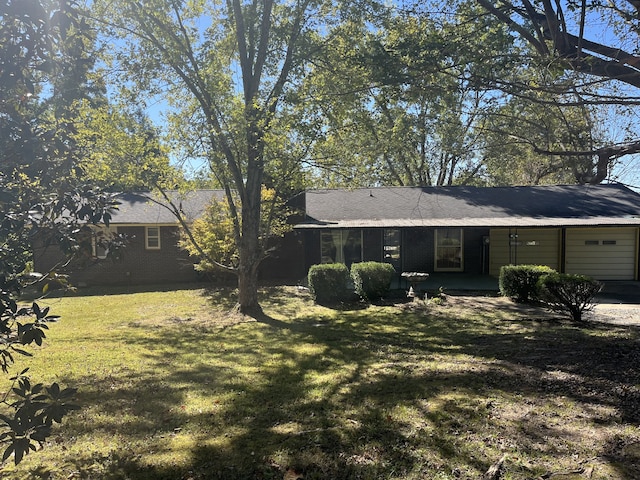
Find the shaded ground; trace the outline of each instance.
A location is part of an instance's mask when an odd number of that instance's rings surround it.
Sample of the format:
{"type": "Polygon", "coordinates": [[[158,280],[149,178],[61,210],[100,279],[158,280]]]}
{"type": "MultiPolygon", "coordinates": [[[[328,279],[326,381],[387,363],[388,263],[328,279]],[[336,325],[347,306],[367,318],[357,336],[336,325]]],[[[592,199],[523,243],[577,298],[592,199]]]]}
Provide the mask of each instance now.
{"type": "Polygon", "coordinates": [[[52,338],[45,360],[58,372],[66,372],[63,383],[78,386],[82,410],[60,429],[60,436],[8,478],[159,480],[163,479],[224,479],[321,480],[325,479],[478,480],[499,459],[506,455],[500,480],[622,480],[640,478],[640,327],[612,324],[635,310],[629,306],[596,307],[594,321],[579,325],[544,309],[514,303],[499,297],[450,295],[443,305],[398,300],[384,305],[346,305],[333,309],[317,307],[301,289],[271,288],[262,295],[265,316],[257,321],[223,314],[214,306],[233,304],[223,291],[185,297],[186,309],[176,292],[141,299],[135,295],[82,299],[70,310],[123,311],[100,318],[69,317],[52,331],[52,337],[68,326],[69,337],[52,338]]]}
{"type": "MultiPolygon", "coordinates": [[[[559,313],[550,311],[544,307],[515,303],[504,297],[476,295],[463,295],[448,295],[449,302],[461,308],[477,309],[481,311],[490,311],[498,309],[505,312],[510,312],[542,319],[563,318],[559,313]]],[[[591,311],[585,312],[584,319],[589,322],[599,322],[623,325],[633,325],[640,326],[640,299],[638,303],[597,303],[591,311]]]]}

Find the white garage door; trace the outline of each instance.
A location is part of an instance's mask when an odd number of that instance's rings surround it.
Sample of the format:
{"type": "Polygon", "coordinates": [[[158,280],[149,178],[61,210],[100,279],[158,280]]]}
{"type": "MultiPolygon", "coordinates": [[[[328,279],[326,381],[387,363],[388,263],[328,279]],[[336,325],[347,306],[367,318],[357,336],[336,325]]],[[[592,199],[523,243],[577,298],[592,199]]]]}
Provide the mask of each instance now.
{"type": "Polygon", "coordinates": [[[601,280],[634,280],[636,272],[637,252],[637,228],[605,228],[583,229],[573,228],[566,231],[566,243],[565,272],[570,273],[588,275],[601,280]]]}

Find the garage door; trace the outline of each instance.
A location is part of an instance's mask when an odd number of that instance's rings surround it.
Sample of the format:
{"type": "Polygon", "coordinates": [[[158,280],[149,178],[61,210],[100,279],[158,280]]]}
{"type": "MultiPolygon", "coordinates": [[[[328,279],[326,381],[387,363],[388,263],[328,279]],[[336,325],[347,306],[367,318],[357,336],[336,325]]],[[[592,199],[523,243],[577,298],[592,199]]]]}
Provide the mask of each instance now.
{"type": "Polygon", "coordinates": [[[601,280],[634,280],[636,272],[637,252],[637,228],[619,228],[579,229],[575,228],[566,230],[566,251],[565,272],[570,273],[588,275],[601,280]]]}

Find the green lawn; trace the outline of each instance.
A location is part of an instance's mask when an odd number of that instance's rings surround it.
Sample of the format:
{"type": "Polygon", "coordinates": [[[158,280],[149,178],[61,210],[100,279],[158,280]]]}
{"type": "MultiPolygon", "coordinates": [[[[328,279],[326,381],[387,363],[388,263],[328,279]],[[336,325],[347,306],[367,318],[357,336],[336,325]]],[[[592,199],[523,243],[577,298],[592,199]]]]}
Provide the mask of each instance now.
{"type": "Polygon", "coordinates": [[[228,313],[233,302],[230,292],[193,289],[131,293],[104,290],[44,301],[62,320],[52,326],[45,345],[28,361],[34,380],[78,387],[81,410],[70,415],[41,452],[29,455],[17,468],[8,463],[0,473],[3,478],[104,479],[348,479],[478,479],[506,453],[501,479],[564,478],[621,479],[640,478],[639,329],[596,325],[581,328],[567,321],[544,318],[534,310],[521,310],[508,303],[451,297],[446,305],[405,304],[331,309],[314,305],[306,293],[291,287],[273,287],[262,292],[265,318],[258,322],[228,313]]]}

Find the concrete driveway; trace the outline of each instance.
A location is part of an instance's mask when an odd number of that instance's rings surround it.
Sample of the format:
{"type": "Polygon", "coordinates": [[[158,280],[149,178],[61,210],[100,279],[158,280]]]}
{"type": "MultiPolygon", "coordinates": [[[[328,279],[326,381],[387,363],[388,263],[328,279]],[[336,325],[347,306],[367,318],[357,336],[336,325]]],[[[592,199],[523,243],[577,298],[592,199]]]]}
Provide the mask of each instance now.
{"type": "Polygon", "coordinates": [[[632,281],[604,281],[604,288],[596,297],[596,303],[622,304],[636,304],[640,305],[640,282],[632,281]]]}

